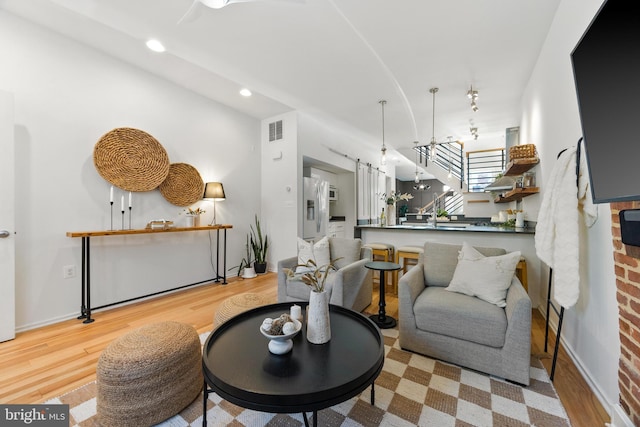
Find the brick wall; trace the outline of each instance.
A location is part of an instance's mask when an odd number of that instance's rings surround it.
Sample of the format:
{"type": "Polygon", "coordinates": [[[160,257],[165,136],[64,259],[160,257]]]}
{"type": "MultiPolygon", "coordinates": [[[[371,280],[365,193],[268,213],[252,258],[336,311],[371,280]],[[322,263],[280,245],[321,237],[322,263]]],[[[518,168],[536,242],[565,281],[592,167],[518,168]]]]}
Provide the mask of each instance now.
{"type": "Polygon", "coordinates": [[[612,232],[617,290],[617,298],[619,309],[619,330],[621,345],[621,356],[619,362],[618,380],[620,391],[619,402],[635,425],[640,426],[640,248],[622,244],[619,220],[619,211],[625,209],[640,208],[640,201],[631,202],[611,203],[612,232]]]}

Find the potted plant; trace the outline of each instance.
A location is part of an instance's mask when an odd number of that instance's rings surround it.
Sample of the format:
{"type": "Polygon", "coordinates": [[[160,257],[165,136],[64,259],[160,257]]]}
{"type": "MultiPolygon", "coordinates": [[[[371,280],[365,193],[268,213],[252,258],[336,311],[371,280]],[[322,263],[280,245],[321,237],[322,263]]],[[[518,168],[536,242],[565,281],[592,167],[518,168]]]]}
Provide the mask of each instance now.
{"type": "Polygon", "coordinates": [[[447,221],[449,220],[449,212],[448,212],[443,209],[438,209],[436,215],[440,220],[447,221]]]}
{"type": "Polygon", "coordinates": [[[256,273],[261,274],[266,272],[267,263],[266,260],[268,248],[268,236],[262,234],[259,220],[256,213],[255,218],[255,229],[253,225],[250,226],[250,242],[255,261],[254,266],[256,273]]]}
{"type": "Polygon", "coordinates": [[[193,227],[199,227],[200,225],[200,215],[204,214],[206,211],[198,207],[194,209],[190,207],[187,208],[183,210],[188,219],[188,226],[193,227]]]}
{"type": "Polygon", "coordinates": [[[247,234],[245,248],[246,252],[245,257],[243,257],[238,266],[230,267],[229,271],[237,269],[237,276],[241,276],[243,278],[252,278],[256,277],[256,273],[254,268],[252,265],[253,262],[252,257],[252,252],[250,246],[250,236],[247,234]]]}
{"type": "Polygon", "coordinates": [[[407,201],[413,199],[413,195],[409,193],[399,193],[392,191],[388,196],[387,193],[383,193],[379,196],[381,200],[386,203],[387,207],[387,224],[390,225],[395,223],[395,206],[397,202],[402,201],[407,201]]]}

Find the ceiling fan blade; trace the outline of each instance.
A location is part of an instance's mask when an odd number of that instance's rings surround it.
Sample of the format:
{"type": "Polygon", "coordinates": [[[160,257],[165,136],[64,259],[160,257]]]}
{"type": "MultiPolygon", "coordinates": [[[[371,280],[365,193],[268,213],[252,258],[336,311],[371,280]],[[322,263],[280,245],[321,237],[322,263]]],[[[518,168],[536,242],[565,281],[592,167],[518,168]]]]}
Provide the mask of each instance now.
{"type": "Polygon", "coordinates": [[[195,21],[202,13],[202,4],[200,0],[194,0],[193,2],[187,11],[180,19],[176,24],[179,25],[184,22],[188,22],[187,23],[195,21]]]}
{"type": "Polygon", "coordinates": [[[213,9],[220,9],[231,4],[237,3],[252,2],[285,2],[283,1],[291,2],[304,3],[305,0],[199,0],[203,5],[213,9]]]}
{"type": "Polygon", "coordinates": [[[231,3],[233,3],[233,1],[229,0],[196,0],[198,1],[205,6],[214,9],[220,9],[226,6],[231,3]]]}

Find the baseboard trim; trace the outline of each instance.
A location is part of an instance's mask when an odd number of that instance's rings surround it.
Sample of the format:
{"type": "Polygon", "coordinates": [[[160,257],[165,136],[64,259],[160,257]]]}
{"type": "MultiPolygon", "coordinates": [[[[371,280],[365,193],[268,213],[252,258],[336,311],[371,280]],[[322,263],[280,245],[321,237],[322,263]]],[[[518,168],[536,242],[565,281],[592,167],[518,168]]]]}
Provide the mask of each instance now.
{"type": "Polygon", "coordinates": [[[67,314],[67,315],[58,316],[41,321],[23,325],[16,327],[16,334],[19,333],[42,327],[47,326],[68,320],[78,317],[79,313],[77,310],[76,312],[67,314]]]}
{"type": "Polygon", "coordinates": [[[611,427],[634,427],[633,423],[623,409],[619,404],[612,405],[611,414],[612,422],[610,423],[611,427]]]}
{"type": "MultiPolygon", "coordinates": [[[[565,340],[563,336],[561,336],[560,341],[562,345],[581,375],[585,380],[590,389],[593,391],[596,397],[612,419],[613,421],[613,409],[616,404],[607,400],[604,394],[598,385],[594,383],[588,371],[584,366],[580,359],[576,354],[573,349],[565,340]]],[[[549,323],[550,330],[555,334],[557,330],[557,317],[551,316],[549,323]]],[[[546,314],[539,305],[538,310],[546,320],[546,314]]],[[[549,353],[553,355],[553,348],[550,348],[549,353]]],[[[626,424],[622,424],[622,426],[626,426],[626,424]]],[[[629,427],[633,427],[632,423],[629,427]]]]}

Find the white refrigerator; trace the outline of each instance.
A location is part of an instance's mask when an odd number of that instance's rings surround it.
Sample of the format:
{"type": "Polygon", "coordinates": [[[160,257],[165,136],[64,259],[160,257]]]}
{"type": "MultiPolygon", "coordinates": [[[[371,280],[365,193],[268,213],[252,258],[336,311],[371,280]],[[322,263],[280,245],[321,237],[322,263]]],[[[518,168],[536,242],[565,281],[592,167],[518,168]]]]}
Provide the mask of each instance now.
{"type": "Polygon", "coordinates": [[[303,219],[304,217],[303,239],[307,241],[316,241],[327,235],[329,219],[329,183],[320,179],[305,177],[304,180],[303,203],[303,219]]]}

